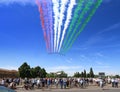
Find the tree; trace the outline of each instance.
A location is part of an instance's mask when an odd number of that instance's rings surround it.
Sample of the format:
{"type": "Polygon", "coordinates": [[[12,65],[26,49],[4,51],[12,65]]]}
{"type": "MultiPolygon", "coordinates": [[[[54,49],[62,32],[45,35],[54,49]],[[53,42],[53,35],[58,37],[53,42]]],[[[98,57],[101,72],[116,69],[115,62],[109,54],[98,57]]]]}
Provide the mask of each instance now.
{"type": "Polygon", "coordinates": [[[84,70],[83,77],[86,78],[86,70],[84,70]]]}
{"type": "Polygon", "coordinates": [[[45,78],[47,73],[45,69],[43,67],[42,70],[40,66],[33,67],[35,68],[30,68],[30,66],[25,62],[19,67],[18,71],[19,69],[19,75],[21,78],[25,78],[25,77],[29,78],[33,78],[40,77],[45,78]]]}
{"type": "Polygon", "coordinates": [[[41,69],[40,66],[35,67],[30,69],[31,78],[41,77],[40,76],[41,69]]]}
{"type": "Polygon", "coordinates": [[[31,77],[30,70],[30,66],[25,62],[17,69],[19,70],[19,74],[21,78],[26,78],[24,77],[30,78],[31,77]]]}
{"type": "Polygon", "coordinates": [[[88,77],[86,78],[90,78],[90,74],[88,72],[86,76],[88,77]]]}
{"type": "Polygon", "coordinates": [[[35,77],[40,77],[41,73],[41,69],[42,70],[40,66],[38,66],[34,68],[35,73],[35,77]]]}
{"type": "Polygon", "coordinates": [[[115,78],[120,78],[120,76],[119,75],[115,75],[115,78]]]}
{"type": "Polygon", "coordinates": [[[64,78],[68,77],[67,76],[67,73],[63,72],[65,71],[60,71],[58,72],[57,73],[57,77],[64,78]]]}
{"type": "Polygon", "coordinates": [[[78,77],[77,78],[81,76],[79,72],[75,72],[77,73],[74,73],[74,77],[78,77]]]}
{"type": "Polygon", "coordinates": [[[43,68],[42,68],[40,72],[40,76],[41,78],[45,78],[47,74],[46,70],[43,68]]]}
{"type": "Polygon", "coordinates": [[[61,77],[67,78],[67,73],[66,73],[63,71],[61,71],[61,77]]]}
{"type": "Polygon", "coordinates": [[[35,69],[33,68],[30,69],[31,78],[35,78],[36,77],[35,74],[35,69]]]}
{"type": "Polygon", "coordinates": [[[90,68],[90,73],[89,73],[91,78],[94,78],[94,73],[92,68],[90,68]]]}
{"type": "Polygon", "coordinates": [[[47,73],[46,77],[49,78],[56,78],[58,76],[54,73],[47,73]]]}
{"type": "Polygon", "coordinates": [[[82,71],[81,73],[81,77],[84,77],[84,73],[82,71]]]}

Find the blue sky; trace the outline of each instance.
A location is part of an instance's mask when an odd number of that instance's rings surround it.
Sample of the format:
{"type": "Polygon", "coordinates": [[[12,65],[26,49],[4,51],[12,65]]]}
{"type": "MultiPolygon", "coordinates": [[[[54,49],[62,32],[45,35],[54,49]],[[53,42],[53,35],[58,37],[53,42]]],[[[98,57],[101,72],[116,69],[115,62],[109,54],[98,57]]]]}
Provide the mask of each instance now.
{"type": "Polygon", "coordinates": [[[38,8],[35,3],[35,0],[0,0],[0,64],[0,68],[15,69],[17,69],[23,62],[27,62],[31,67],[34,67],[38,65],[44,68],[49,72],[53,72],[61,70],[63,70],[69,74],[70,75],[71,75],[75,72],[80,72],[84,70],[85,68],[89,73],[89,68],[92,67],[95,73],[101,72],[105,72],[108,74],[120,74],[120,67],[119,69],[120,61],[119,63],[120,57],[120,35],[119,37],[120,31],[120,14],[119,10],[120,8],[120,0],[103,0],[103,2],[84,30],[80,35],[78,39],[75,42],[71,49],[64,55],[48,54],[46,50],[43,34],[39,17],[39,13],[38,8]]]}

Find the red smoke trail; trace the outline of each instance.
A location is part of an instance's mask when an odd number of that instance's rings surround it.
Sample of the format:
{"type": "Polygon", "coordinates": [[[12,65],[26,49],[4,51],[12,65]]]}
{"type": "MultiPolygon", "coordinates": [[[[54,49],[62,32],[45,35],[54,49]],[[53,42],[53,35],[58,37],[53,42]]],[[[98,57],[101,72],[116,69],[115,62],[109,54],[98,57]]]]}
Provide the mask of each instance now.
{"type": "Polygon", "coordinates": [[[43,30],[44,37],[46,44],[47,51],[49,48],[48,43],[46,30],[45,26],[44,13],[41,5],[39,1],[37,0],[36,1],[36,2],[38,6],[39,9],[41,22],[43,30]]]}
{"type": "Polygon", "coordinates": [[[44,9],[45,9],[44,13],[46,14],[45,17],[46,28],[47,30],[46,29],[47,33],[47,40],[48,44],[49,52],[51,52],[51,48],[50,45],[51,47],[50,42],[50,31],[49,20],[50,22],[49,17],[49,11],[47,5],[50,4],[45,1],[47,0],[43,0],[44,9]]]}

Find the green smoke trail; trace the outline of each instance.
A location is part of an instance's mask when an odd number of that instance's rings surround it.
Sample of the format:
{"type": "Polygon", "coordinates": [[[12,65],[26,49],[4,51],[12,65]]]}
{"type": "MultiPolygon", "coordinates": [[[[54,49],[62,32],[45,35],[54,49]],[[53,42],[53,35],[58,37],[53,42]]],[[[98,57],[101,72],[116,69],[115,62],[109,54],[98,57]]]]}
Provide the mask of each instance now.
{"type": "MultiPolygon", "coordinates": [[[[93,2],[94,1],[89,0],[87,4],[86,4],[79,17],[77,21],[77,23],[73,31],[71,32],[73,32],[70,37],[69,40],[68,39],[66,45],[63,45],[67,47],[64,47],[64,50],[66,50],[68,46],[69,45],[71,40],[72,40],[76,33],[77,29],[82,22],[82,20],[84,16],[87,12],[88,11],[89,11],[91,5],[92,7],[93,2]]],[[[75,17],[77,18],[78,14],[79,13],[75,13],[75,17]]],[[[74,25],[76,23],[71,24],[74,25]]],[[[67,34],[70,34],[70,30],[69,33],[67,34]]],[[[71,27],[70,29],[72,29],[71,27]]],[[[74,19],[74,18],[73,17],[73,19],[74,19]]],[[[69,38],[69,35],[68,36],[69,38]]]]}
{"type": "Polygon", "coordinates": [[[92,17],[96,11],[98,7],[99,7],[102,2],[102,0],[98,0],[95,5],[93,9],[91,11],[89,15],[85,20],[77,34],[76,34],[74,38],[67,49],[65,49],[65,52],[71,48],[74,42],[83,30],[92,17]]]}
{"type": "MultiPolygon", "coordinates": [[[[81,9],[82,11],[82,5],[83,7],[84,0],[79,0],[77,7],[75,10],[74,15],[70,24],[70,26],[68,30],[68,32],[63,43],[63,48],[67,42],[68,38],[71,33],[71,31],[76,21],[79,16],[78,14],[81,9]]],[[[61,49],[63,49],[62,47],[61,49]]]]}

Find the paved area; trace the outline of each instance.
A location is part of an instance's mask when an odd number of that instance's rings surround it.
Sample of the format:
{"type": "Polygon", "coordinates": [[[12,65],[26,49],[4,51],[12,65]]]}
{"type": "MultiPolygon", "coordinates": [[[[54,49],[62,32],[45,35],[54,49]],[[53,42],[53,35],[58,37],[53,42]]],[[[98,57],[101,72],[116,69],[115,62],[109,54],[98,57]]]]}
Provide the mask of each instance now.
{"type": "Polygon", "coordinates": [[[57,89],[51,90],[47,90],[49,89],[43,90],[42,90],[38,89],[40,90],[36,89],[34,90],[17,90],[17,92],[120,92],[120,89],[93,89],[95,90],[91,89],[62,89],[64,90],[59,89],[55,90],[57,89]]]}
{"type": "Polygon", "coordinates": [[[118,88],[113,88],[110,86],[105,86],[103,89],[97,86],[90,86],[84,89],[78,88],[64,89],[58,89],[60,88],[56,89],[55,88],[49,89],[43,89],[45,90],[40,89],[26,90],[22,88],[19,88],[15,91],[20,92],[120,92],[120,87],[118,88]]]}

